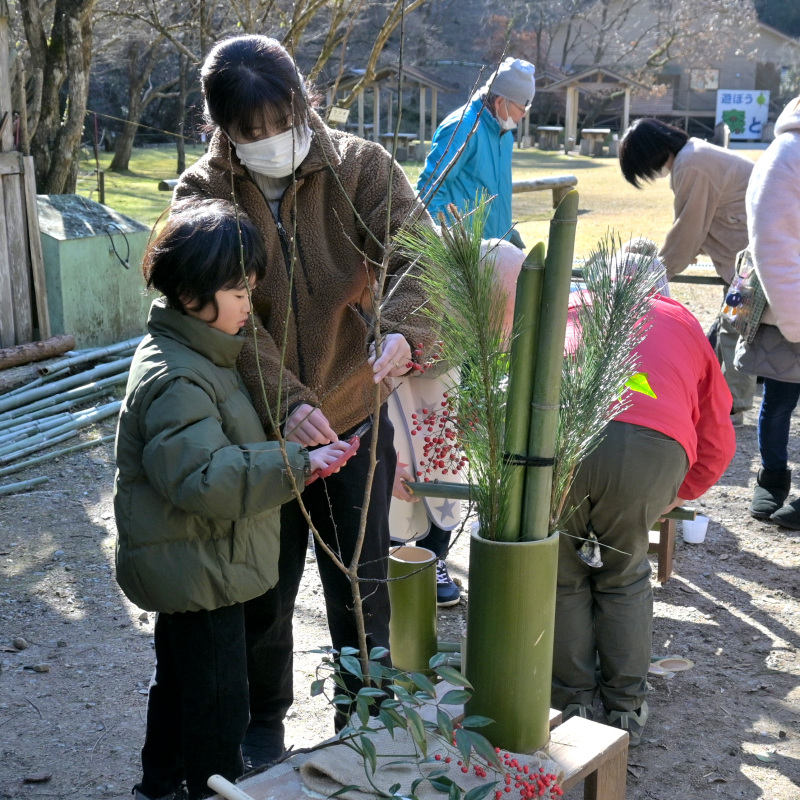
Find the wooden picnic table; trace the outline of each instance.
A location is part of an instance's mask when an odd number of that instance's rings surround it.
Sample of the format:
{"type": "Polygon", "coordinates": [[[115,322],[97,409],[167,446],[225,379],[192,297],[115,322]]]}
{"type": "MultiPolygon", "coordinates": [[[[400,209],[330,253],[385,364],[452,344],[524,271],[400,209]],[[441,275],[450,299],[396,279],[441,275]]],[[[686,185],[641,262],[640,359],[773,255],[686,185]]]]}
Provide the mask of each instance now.
{"type": "Polygon", "coordinates": [[[538,126],[537,130],[539,133],[539,149],[544,150],[558,150],[560,138],[564,131],[564,126],[538,126]]]}
{"type": "Polygon", "coordinates": [[[602,156],[603,154],[605,137],[611,133],[610,128],[593,128],[591,129],[582,129],[581,134],[580,151],[581,155],[587,155],[602,156]]]}

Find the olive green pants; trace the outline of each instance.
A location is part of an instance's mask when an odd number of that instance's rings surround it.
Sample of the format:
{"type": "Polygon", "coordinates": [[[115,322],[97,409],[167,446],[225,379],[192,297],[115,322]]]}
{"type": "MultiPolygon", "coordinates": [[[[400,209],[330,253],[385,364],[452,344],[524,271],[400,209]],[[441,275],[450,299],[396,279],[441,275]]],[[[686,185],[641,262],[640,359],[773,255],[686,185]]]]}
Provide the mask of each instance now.
{"type": "Polygon", "coordinates": [[[567,506],[576,507],[560,540],[551,705],[560,710],[573,703],[591,707],[597,692],[607,710],[636,711],[646,696],[646,677],[650,663],[652,631],[652,594],[648,556],[649,531],[667,504],[673,501],[689,467],[686,452],[677,441],[652,429],[621,422],[611,422],[599,447],[589,455],[578,469],[567,506]],[[590,529],[600,541],[601,567],[590,567],[576,552],[590,529]]]}

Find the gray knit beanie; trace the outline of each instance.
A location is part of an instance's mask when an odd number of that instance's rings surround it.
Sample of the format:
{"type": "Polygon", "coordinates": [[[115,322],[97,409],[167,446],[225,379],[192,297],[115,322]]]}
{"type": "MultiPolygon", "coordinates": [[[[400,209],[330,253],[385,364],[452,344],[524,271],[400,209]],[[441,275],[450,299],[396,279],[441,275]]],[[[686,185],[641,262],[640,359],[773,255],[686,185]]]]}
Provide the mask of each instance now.
{"type": "Polygon", "coordinates": [[[534,65],[524,60],[509,57],[500,65],[487,82],[486,86],[490,92],[507,99],[523,107],[527,107],[532,101],[535,94],[535,69],[534,65]]]}

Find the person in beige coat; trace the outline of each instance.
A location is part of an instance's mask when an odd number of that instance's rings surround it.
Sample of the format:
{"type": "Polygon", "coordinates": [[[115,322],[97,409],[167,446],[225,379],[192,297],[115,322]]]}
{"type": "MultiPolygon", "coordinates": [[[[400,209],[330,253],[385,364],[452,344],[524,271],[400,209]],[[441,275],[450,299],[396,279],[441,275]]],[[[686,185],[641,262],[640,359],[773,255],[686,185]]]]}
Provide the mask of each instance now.
{"type": "MultiPolygon", "coordinates": [[[[620,144],[619,159],[624,178],[636,188],[641,188],[641,182],[669,176],[674,198],[674,222],[658,253],[669,279],[680,273],[702,253],[710,258],[718,275],[729,285],[734,275],[736,254],[748,245],[747,218],[745,199],[748,183],[753,167],[751,160],[736,153],[687,135],[684,131],[653,118],[642,118],[634,122],[625,133],[620,144]]],[[[732,419],[735,425],[741,424],[742,412],[752,407],[756,378],[737,371],[732,364],[739,335],[727,321],[721,320],[717,338],[717,354],[733,398],[732,419]]]]}
{"type": "MultiPolygon", "coordinates": [[[[395,378],[409,373],[433,346],[432,322],[422,313],[426,297],[407,260],[396,254],[388,257],[388,281],[381,295],[377,290],[378,266],[384,261],[386,245],[405,224],[433,225],[400,167],[380,145],[328,128],[313,109],[313,96],[288,52],[276,40],[263,36],[241,36],[221,41],[210,52],[200,73],[208,120],[213,131],[207,154],[181,176],[175,198],[234,198],[263,235],[269,272],[252,293],[257,326],[257,348],[251,335],[237,363],[268,436],[280,424],[287,439],[310,448],[348,437],[374,418],[376,397],[385,402],[395,378]],[[372,337],[377,301],[380,305],[382,338],[379,358],[372,337]]],[[[388,513],[396,464],[392,427],[383,403],[379,421],[361,434],[361,446],[344,473],[315,482],[303,493],[303,503],[323,540],[349,565],[356,550],[370,462],[371,438],[377,427],[377,465],[373,476],[359,572],[368,648],[389,646],[389,605],[386,578],[389,544],[388,513]]],[[[248,658],[256,666],[250,686],[251,721],[243,745],[244,758],[254,767],[276,759],[284,750],[284,715],[293,701],[292,668],[292,622],[295,600],[306,561],[308,522],[297,501],[282,506],[278,586],[248,606],[248,658]]],[[[359,646],[350,582],[320,546],[315,549],[334,649],[359,646]]],[[[334,721],[339,730],[347,721],[344,707],[334,721]]],[[[361,683],[347,674],[348,690],[356,692],[361,683]]]]}

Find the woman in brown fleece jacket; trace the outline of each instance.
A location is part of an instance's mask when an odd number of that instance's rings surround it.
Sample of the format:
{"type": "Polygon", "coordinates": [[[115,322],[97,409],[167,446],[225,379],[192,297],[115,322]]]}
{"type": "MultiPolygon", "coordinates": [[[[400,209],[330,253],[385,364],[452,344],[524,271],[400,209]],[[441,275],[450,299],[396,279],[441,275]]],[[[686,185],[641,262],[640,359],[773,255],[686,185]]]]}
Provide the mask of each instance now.
{"type": "MultiPolygon", "coordinates": [[[[380,145],[328,128],[312,108],[293,59],[277,41],[263,36],[242,36],[220,42],[208,55],[201,74],[207,117],[216,127],[207,154],[181,176],[175,198],[208,197],[234,199],[260,230],[267,248],[268,274],[253,292],[253,307],[261,326],[243,350],[238,365],[267,433],[281,424],[287,439],[309,447],[346,437],[372,415],[377,384],[383,402],[391,390],[391,379],[407,373],[419,344],[425,352],[432,341],[431,323],[420,313],[426,294],[401,257],[389,257],[388,279],[381,300],[382,355],[376,359],[371,337],[377,274],[388,238],[411,220],[433,224],[400,168],[380,145]]],[[[292,614],[305,560],[309,528],[296,500],[282,507],[279,586],[246,605],[249,655],[261,680],[251,682],[251,721],[243,746],[244,758],[254,766],[271,761],[284,750],[284,716],[292,701],[292,614]]],[[[389,541],[388,513],[395,467],[392,426],[382,405],[377,446],[378,463],[369,502],[367,534],[361,556],[362,592],[369,647],[388,646],[389,602],[385,580],[389,541]]],[[[362,437],[360,450],[343,471],[309,486],[302,499],[322,537],[348,564],[354,552],[369,463],[371,430],[362,437]]],[[[349,582],[319,547],[317,553],[333,647],[358,646],[349,582]]],[[[337,728],[345,723],[345,714],[337,713],[337,728]]]]}

